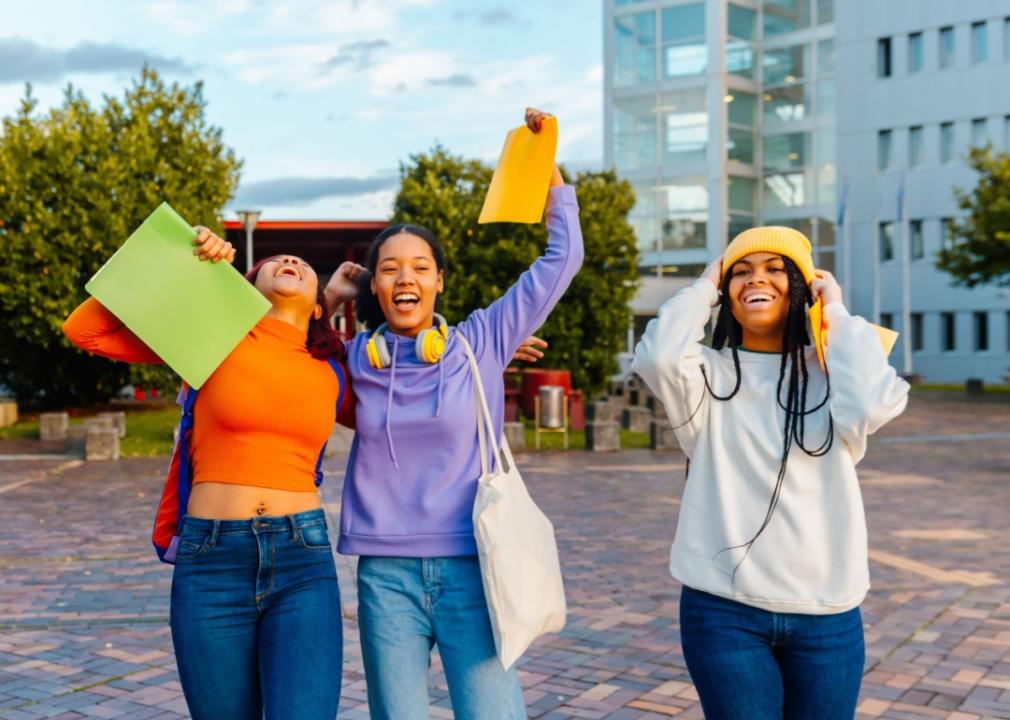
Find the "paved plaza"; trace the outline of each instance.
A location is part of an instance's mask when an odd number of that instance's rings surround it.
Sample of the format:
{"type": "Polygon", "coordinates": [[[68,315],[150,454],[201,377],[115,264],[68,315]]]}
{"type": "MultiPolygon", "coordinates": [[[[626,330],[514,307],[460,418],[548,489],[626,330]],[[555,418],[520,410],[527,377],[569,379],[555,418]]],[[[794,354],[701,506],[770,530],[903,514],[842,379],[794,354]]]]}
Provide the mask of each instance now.
{"type": "MultiPolygon", "coordinates": [[[[1010,718],[1010,403],[916,396],[906,414],[874,439],[860,471],[869,524],[872,591],[863,606],[868,652],[859,718],[1010,718]]],[[[186,718],[167,625],[171,568],[158,562],[149,544],[149,531],[165,465],[163,458],[86,463],[70,459],[0,461],[0,718],[186,718]]],[[[527,453],[520,462],[532,494],[556,523],[571,610],[565,632],[545,638],[527,653],[520,667],[530,717],[632,720],[703,717],[680,651],[677,616],[679,588],[666,569],[683,484],[684,458],[679,453],[636,450],[613,454],[527,453]]],[[[341,718],[362,719],[368,716],[357,632],[352,560],[337,559],[344,602],[346,653],[341,718]]],[[[452,718],[445,680],[436,657],[432,666],[432,718],[452,718]]],[[[332,528],[338,514],[343,458],[333,457],[324,490],[332,528]]]]}

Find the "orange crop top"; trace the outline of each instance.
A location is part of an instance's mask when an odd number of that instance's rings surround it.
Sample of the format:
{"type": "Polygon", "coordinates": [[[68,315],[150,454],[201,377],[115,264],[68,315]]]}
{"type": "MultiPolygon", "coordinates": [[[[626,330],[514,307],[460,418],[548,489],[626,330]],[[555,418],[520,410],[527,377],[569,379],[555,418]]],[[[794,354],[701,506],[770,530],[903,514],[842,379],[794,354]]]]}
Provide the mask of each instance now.
{"type": "MultiPolygon", "coordinates": [[[[337,377],[326,361],[313,358],[305,348],[306,334],[287,322],[265,317],[242,340],[201,387],[195,404],[192,443],[193,482],[221,482],[293,491],[315,491],[315,468],[320,450],[331,433],[339,388],[337,377]]],[[[90,297],[68,317],[63,328],[69,339],[84,350],[111,358],[131,362],[161,363],[161,359],[99,302],[90,297]]],[[[353,428],[355,398],[352,392],[346,391],[337,421],[353,428]]]]}

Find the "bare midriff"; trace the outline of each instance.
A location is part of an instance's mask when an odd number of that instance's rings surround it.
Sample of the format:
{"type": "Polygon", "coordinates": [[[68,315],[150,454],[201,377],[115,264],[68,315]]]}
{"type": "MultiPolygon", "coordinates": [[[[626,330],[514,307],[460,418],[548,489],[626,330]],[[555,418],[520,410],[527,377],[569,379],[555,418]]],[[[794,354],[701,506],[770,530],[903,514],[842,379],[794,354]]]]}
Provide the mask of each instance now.
{"type": "Polygon", "coordinates": [[[268,488],[204,481],[193,486],[189,500],[187,514],[198,518],[228,520],[242,520],[263,516],[278,516],[289,515],[316,509],[322,506],[320,497],[317,491],[306,492],[282,490],[268,488]]]}

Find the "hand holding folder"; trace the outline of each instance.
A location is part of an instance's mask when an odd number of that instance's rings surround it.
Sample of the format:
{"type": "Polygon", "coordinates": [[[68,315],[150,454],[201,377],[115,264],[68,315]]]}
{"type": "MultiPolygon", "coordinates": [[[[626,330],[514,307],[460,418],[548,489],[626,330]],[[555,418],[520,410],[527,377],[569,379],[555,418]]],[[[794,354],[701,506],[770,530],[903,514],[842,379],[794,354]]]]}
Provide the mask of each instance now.
{"type": "Polygon", "coordinates": [[[271,307],[270,302],[249,283],[228,263],[201,263],[194,254],[192,242],[197,232],[166,203],[162,203],[127,240],[86,285],[86,290],[114,314],[193,388],[199,388],[249,331],[271,307]]]}
{"type": "Polygon", "coordinates": [[[535,133],[525,125],[512,130],[508,133],[478,221],[481,224],[495,222],[539,223],[542,219],[549,185],[555,162],[558,134],[557,119],[551,115],[541,121],[540,131],[535,133]]]}

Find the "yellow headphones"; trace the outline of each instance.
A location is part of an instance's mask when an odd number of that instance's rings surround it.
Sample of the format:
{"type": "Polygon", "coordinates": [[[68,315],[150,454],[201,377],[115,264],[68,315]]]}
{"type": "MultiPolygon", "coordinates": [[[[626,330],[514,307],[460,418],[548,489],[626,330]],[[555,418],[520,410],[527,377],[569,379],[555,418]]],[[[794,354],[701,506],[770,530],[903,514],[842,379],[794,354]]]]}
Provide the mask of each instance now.
{"type": "MultiPolygon", "coordinates": [[[[421,331],[415,339],[415,353],[417,358],[423,362],[431,364],[437,363],[444,353],[448,336],[448,325],[444,317],[435,312],[436,327],[421,331]]],[[[382,369],[391,365],[391,356],[383,334],[388,328],[387,323],[383,323],[371,335],[366,345],[366,351],[370,365],[376,369],[382,369]]]]}

